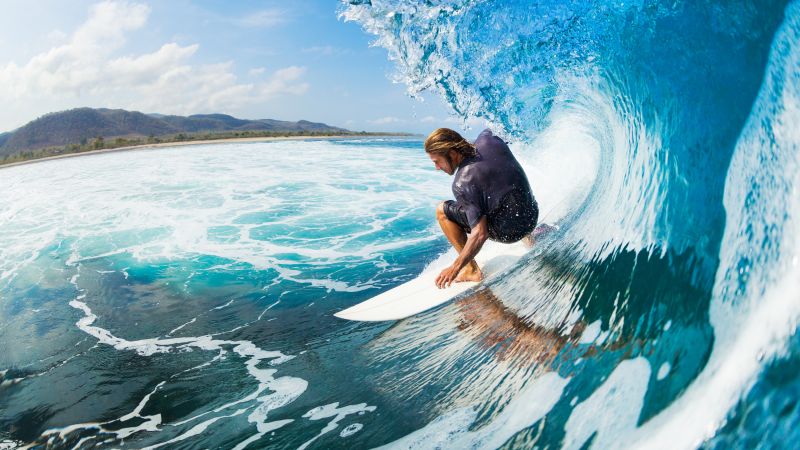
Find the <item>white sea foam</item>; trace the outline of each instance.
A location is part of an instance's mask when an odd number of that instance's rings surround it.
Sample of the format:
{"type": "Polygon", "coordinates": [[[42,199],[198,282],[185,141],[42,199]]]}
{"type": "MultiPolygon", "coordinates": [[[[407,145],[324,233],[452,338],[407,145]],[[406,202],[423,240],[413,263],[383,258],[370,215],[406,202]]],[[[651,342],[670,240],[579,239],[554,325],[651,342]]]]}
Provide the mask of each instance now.
{"type": "Polygon", "coordinates": [[[584,330],[578,343],[582,344],[586,344],[591,343],[597,340],[600,335],[601,331],[601,324],[600,320],[596,320],[587,326],[584,330]]]}
{"type": "Polygon", "coordinates": [[[226,308],[226,307],[231,305],[235,300],[236,299],[233,299],[223,305],[212,308],[214,310],[218,310],[226,308]]]}
{"type": "Polygon", "coordinates": [[[353,423],[344,428],[340,433],[340,437],[347,437],[352,435],[356,433],[362,429],[363,428],[363,424],[359,423],[353,423]]]}
{"type": "Polygon", "coordinates": [[[424,427],[404,437],[381,448],[390,449],[466,448],[497,448],[519,431],[535,423],[547,414],[559,399],[568,380],[559,376],[552,371],[534,380],[518,392],[515,396],[491,422],[473,431],[468,430],[477,418],[477,411],[474,405],[453,410],[439,417],[424,427]]]}
{"type": "Polygon", "coordinates": [[[642,357],[621,362],[600,387],[595,390],[589,398],[575,406],[565,426],[565,437],[562,444],[565,449],[580,449],[593,434],[595,436],[592,442],[593,448],[613,448],[618,445],[618,437],[629,433],[636,428],[639,416],[647,389],[651,371],[650,364],[642,357]]]}
{"type": "Polygon", "coordinates": [[[340,421],[352,414],[361,414],[368,412],[375,411],[376,406],[369,406],[365,403],[340,407],[338,402],[314,408],[302,416],[313,421],[329,418],[333,418],[327,424],[316,436],[302,444],[297,450],[304,450],[316,440],[323,435],[337,428],[340,421]]]}
{"type": "MultiPolygon", "coordinates": [[[[299,263],[332,267],[350,261],[368,261],[384,271],[388,266],[381,255],[385,252],[433,241],[437,235],[418,228],[379,242],[369,237],[395,222],[423,214],[432,217],[436,202],[449,197],[449,178],[435,175],[428,160],[421,153],[388,147],[370,147],[368,154],[328,142],[282,142],[250,144],[221,144],[183,149],[164,149],[84,156],[3,169],[2,187],[9,200],[0,214],[0,230],[5,240],[0,252],[0,282],[8,283],[25,272],[48,245],[68,239],[74,252],[67,263],[72,265],[94,259],[127,254],[143,263],[184,259],[200,254],[249,265],[258,270],[274,270],[281,279],[333,291],[356,292],[373,287],[373,282],[347,282],[328,276],[306,277],[294,267],[299,263]],[[301,169],[314,161],[314,178],[301,169]],[[284,234],[291,229],[291,243],[276,238],[284,234]],[[341,226],[342,232],[326,232],[341,226]],[[56,190],[49,188],[54,184],[64,187],[56,190]]],[[[127,277],[126,269],[117,269],[127,277]]]]}
{"type": "Polygon", "coordinates": [[[663,380],[669,373],[671,369],[671,366],[669,362],[664,362],[660,367],[657,374],[657,380],[663,380]]]}
{"type": "Polygon", "coordinates": [[[240,409],[231,414],[218,416],[212,418],[195,425],[187,431],[176,437],[161,443],[155,445],[144,447],[144,450],[148,450],[158,448],[167,445],[182,441],[205,432],[208,427],[220,420],[240,415],[247,411],[246,407],[245,409],[240,409]]]}
{"type": "MultiPolygon", "coordinates": [[[[233,352],[246,359],[245,364],[248,372],[258,383],[257,389],[246,397],[217,408],[212,413],[217,413],[232,406],[246,403],[255,402],[255,407],[247,406],[231,414],[211,417],[193,426],[187,431],[174,438],[148,448],[154,448],[187,439],[203,432],[211,425],[222,419],[237,416],[251,410],[248,421],[256,425],[259,436],[276,429],[292,421],[266,422],[267,414],[270,410],[289,404],[307,390],[307,382],[299,378],[286,376],[275,378],[276,369],[264,369],[258,367],[262,361],[268,360],[271,366],[291,360],[294,356],[275,351],[264,350],[249,341],[218,340],[209,335],[178,338],[155,338],[132,341],[117,337],[108,330],[92,325],[98,318],[82,300],[87,294],[81,294],[69,304],[85,314],[77,323],[80,329],[96,338],[102,343],[123,351],[135,351],[143,356],[150,356],[157,353],[168,353],[193,349],[219,352],[213,360],[188,370],[195,370],[222,358],[226,351],[224,347],[232,347],[233,352]],[[268,389],[270,394],[262,395],[268,389]]],[[[134,411],[117,419],[124,422],[135,417],[146,419],[142,424],[113,432],[119,439],[123,439],[135,433],[147,431],[151,432],[158,431],[161,420],[160,414],[149,416],[140,416],[141,412],[153,393],[164,385],[163,381],[149,394],[142,399],[134,411]]],[[[79,430],[93,429],[105,434],[109,433],[103,426],[111,422],[78,424],[58,429],[48,430],[43,436],[56,434],[63,439],[67,434],[79,430]]],[[[208,412],[168,425],[179,426],[192,422],[208,414],[208,412]]],[[[71,280],[80,291],[78,283],[79,275],[74,275],[71,280]]]]}
{"type": "Polygon", "coordinates": [[[191,320],[175,328],[168,333],[167,332],[167,336],[169,336],[180,330],[186,326],[196,322],[196,318],[192,318],[191,320]]]}
{"type": "MultiPolygon", "coordinates": [[[[97,430],[100,434],[107,435],[113,435],[118,439],[124,439],[136,433],[143,431],[158,432],[158,427],[161,423],[161,414],[145,416],[141,415],[143,409],[150,399],[152,395],[162,387],[166,382],[161,382],[149,393],[145,395],[133,411],[118,418],[108,421],[102,423],[94,422],[75,424],[66,427],[49,429],[42,433],[42,437],[49,437],[49,443],[57,436],[62,440],[71,433],[81,430],[97,430]],[[136,426],[117,429],[106,428],[106,426],[112,423],[119,422],[125,422],[137,418],[145,420],[136,426]]],[[[81,440],[84,442],[93,438],[91,437],[86,437],[81,440]]],[[[76,448],[81,447],[76,444],[76,448]]]]}

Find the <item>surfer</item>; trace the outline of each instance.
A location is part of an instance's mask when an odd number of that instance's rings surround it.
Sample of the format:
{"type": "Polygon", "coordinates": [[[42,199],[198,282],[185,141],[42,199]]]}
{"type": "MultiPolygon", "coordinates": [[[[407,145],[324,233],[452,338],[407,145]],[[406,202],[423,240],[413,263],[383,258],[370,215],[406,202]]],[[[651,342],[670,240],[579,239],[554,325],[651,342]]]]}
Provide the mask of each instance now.
{"type": "Polygon", "coordinates": [[[472,144],[455,131],[447,128],[439,128],[429,135],[424,144],[425,151],[438,169],[455,176],[452,187],[455,200],[442,201],[436,208],[437,219],[446,237],[459,254],[454,263],[439,274],[435,281],[438,288],[448,287],[453,282],[482,280],[482,273],[474,259],[487,239],[504,243],[512,243],[525,239],[529,246],[533,244],[533,235],[538,219],[538,207],[523,169],[514,157],[506,143],[486,128],[472,144]]]}

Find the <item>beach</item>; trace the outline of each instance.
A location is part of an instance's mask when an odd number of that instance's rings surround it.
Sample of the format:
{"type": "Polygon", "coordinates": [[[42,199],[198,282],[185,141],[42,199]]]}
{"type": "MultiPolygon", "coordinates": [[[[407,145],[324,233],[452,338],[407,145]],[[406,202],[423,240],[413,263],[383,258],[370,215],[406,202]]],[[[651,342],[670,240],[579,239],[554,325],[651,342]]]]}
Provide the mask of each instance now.
{"type": "Polygon", "coordinates": [[[367,135],[342,135],[320,136],[295,136],[261,137],[233,138],[170,142],[137,145],[72,153],[28,160],[5,164],[0,165],[0,169],[50,160],[81,156],[96,154],[144,149],[152,148],[179,147],[198,145],[230,143],[266,142],[275,141],[308,140],[356,139],[390,137],[397,137],[397,134],[371,134],[367,135]]]}

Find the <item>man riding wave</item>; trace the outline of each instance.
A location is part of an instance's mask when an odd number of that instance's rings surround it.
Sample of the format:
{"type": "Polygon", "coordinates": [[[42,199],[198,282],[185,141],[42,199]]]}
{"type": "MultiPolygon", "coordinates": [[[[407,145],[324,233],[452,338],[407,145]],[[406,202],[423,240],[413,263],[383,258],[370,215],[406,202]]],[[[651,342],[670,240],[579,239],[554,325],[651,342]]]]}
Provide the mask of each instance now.
{"type": "Polygon", "coordinates": [[[441,272],[436,279],[436,285],[440,288],[448,287],[452,282],[479,281],[483,278],[481,271],[474,259],[487,239],[503,243],[513,243],[524,239],[528,245],[532,245],[539,212],[537,204],[524,171],[511,152],[507,144],[488,129],[484,130],[473,143],[467,142],[458,132],[445,128],[439,128],[430,134],[424,144],[425,151],[438,169],[455,176],[452,187],[455,200],[442,201],[437,207],[437,219],[446,237],[459,254],[453,264],[441,272]]]}

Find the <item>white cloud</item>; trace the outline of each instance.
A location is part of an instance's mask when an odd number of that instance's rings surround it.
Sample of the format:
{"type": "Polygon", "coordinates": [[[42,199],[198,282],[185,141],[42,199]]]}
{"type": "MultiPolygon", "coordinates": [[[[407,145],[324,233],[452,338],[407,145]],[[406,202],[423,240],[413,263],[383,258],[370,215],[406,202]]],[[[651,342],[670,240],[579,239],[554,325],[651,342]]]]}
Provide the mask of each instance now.
{"type": "Polygon", "coordinates": [[[276,71],[267,82],[260,86],[258,90],[263,97],[270,97],[280,93],[288,93],[298,95],[303,94],[307,91],[309,87],[308,83],[300,82],[299,79],[305,74],[306,70],[304,67],[294,66],[290,66],[276,71]]]}
{"type": "MultiPolygon", "coordinates": [[[[256,104],[283,94],[298,95],[306,93],[310,85],[302,81],[306,68],[293,66],[276,70],[270,74],[263,68],[250,71],[250,83],[240,83],[230,62],[194,66],[190,60],[201,48],[196,44],[183,46],[169,41],[153,52],[135,55],[121,55],[130,32],[145,27],[150,11],[149,6],[123,1],[105,1],[90,7],[87,21],[67,37],[66,42],[34,56],[24,64],[8,63],[0,68],[0,101],[11,102],[28,110],[32,116],[48,112],[57,108],[94,105],[179,114],[206,112],[229,112],[245,105],[256,104]]],[[[21,124],[4,122],[18,122],[20,110],[15,113],[9,110],[0,113],[0,129],[21,124]]]]}
{"type": "Polygon", "coordinates": [[[35,56],[25,65],[19,66],[12,62],[0,69],[0,85],[4,91],[5,96],[18,97],[33,93],[52,93],[58,90],[65,90],[79,93],[86,88],[95,86],[102,78],[101,73],[104,68],[103,61],[125,42],[124,32],[139,28],[145,23],[150,8],[144,5],[131,5],[124,3],[103,2],[91,7],[88,20],[74,32],[68,43],[53,48],[35,56]]]}
{"type": "Polygon", "coordinates": [[[382,125],[398,123],[403,122],[402,120],[396,117],[390,116],[386,116],[388,117],[378,118],[380,119],[371,120],[368,122],[374,125],[382,125]]]}
{"type": "Polygon", "coordinates": [[[62,42],[68,38],[68,35],[62,31],[58,29],[54,29],[46,35],[47,40],[53,43],[60,42],[62,42]]]}
{"type": "Polygon", "coordinates": [[[141,28],[146,22],[150,12],[149,6],[142,4],[129,3],[125,1],[104,1],[90,7],[89,18],[72,36],[72,47],[85,50],[95,50],[102,55],[117,49],[125,42],[125,32],[141,28]]]}
{"type": "Polygon", "coordinates": [[[440,120],[433,116],[427,116],[420,119],[418,120],[422,123],[434,123],[439,121],[440,120]]]}
{"type": "Polygon", "coordinates": [[[201,112],[231,112],[246,105],[262,102],[281,94],[303,95],[308,89],[308,84],[298,80],[305,73],[305,69],[300,67],[291,67],[279,70],[256,83],[238,83],[236,75],[231,72],[231,62],[194,67],[188,66],[179,66],[162,74],[155,82],[147,86],[149,96],[137,98],[129,97],[128,102],[132,109],[180,114],[189,114],[201,112]]]}
{"type": "Polygon", "coordinates": [[[115,59],[109,61],[105,75],[116,84],[123,86],[134,86],[151,85],[158,82],[160,78],[171,71],[180,69],[184,61],[194,54],[198,49],[198,45],[183,47],[173,43],[165,44],[156,52],[133,57],[128,56],[115,59]]]}
{"type": "Polygon", "coordinates": [[[282,24],[288,21],[288,15],[285,11],[278,9],[266,9],[249,14],[241,18],[237,22],[238,24],[245,27],[260,28],[266,28],[282,24]]]}

